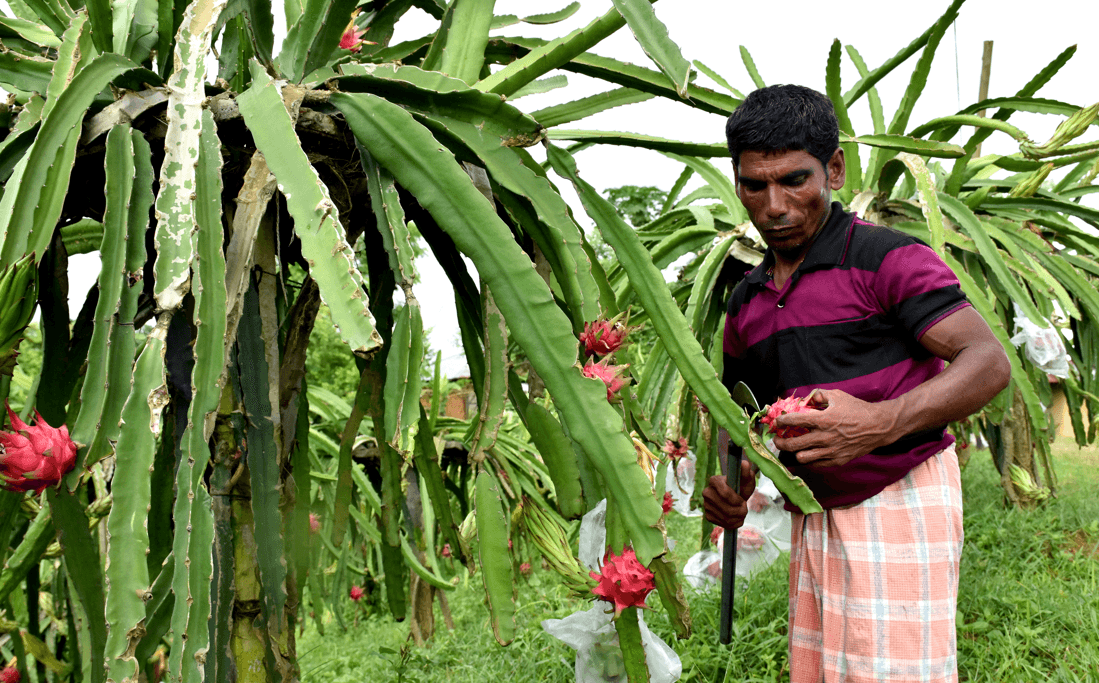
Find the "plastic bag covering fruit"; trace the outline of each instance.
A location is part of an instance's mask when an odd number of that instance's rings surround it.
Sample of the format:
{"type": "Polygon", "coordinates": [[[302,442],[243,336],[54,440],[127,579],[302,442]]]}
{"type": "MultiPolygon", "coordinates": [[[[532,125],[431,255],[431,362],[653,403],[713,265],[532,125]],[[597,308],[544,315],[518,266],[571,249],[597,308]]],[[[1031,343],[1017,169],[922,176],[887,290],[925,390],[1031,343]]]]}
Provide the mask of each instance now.
{"type": "Polygon", "coordinates": [[[47,487],[58,483],[65,474],[75,466],[76,448],[64,424],[59,429],[50,427],[36,410],[36,422],[34,426],[26,425],[8,406],[8,412],[13,432],[0,432],[0,488],[17,492],[34,491],[38,495],[47,487]]]}
{"type": "MultiPolygon", "coordinates": [[[[575,683],[625,683],[627,679],[612,615],[602,604],[597,604],[587,610],[579,611],[561,619],[549,619],[542,622],[543,629],[550,635],[576,650],[575,673],[575,683]]],[[[657,636],[650,631],[645,623],[643,610],[638,615],[642,644],[650,674],[649,683],[673,683],[682,676],[682,663],[675,651],[657,636]]]]}
{"type": "Polygon", "coordinates": [[[781,438],[790,438],[803,435],[809,432],[809,428],[801,426],[793,427],[778,427],[775,422],[779,416],[790,413],[804,412],[819,409],[815,406],[810,404],[811,395],[800,399],[792,396],[775,401],[767,410],[767,414],[760,418],[760,422],[766,425],[770,432],[781,438]]]}

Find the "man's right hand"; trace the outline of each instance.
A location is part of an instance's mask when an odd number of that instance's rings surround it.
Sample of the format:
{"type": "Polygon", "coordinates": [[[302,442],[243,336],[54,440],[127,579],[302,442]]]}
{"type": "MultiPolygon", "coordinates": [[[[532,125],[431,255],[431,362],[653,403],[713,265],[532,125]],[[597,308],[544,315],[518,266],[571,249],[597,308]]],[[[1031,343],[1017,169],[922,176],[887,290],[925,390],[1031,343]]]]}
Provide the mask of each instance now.
{"type": "Polygon", "coordinates": [[[742,526],[748,511],[747,501],[756,488],[755,476],[747,459],[741,462],[740,492],[734,491],[728,484],[725,475],[717,475],[710,478],[703,492],[705,518],[716,526],[728,529],[734,529],[742,526]]]}

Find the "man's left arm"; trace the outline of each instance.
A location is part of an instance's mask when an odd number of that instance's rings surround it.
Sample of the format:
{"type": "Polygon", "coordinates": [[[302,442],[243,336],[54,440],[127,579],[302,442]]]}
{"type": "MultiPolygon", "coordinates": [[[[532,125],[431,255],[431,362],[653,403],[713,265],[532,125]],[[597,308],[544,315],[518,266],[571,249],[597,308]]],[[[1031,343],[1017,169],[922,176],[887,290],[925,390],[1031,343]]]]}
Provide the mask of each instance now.
{"type": "Polygon", "coordinates": [[[827,406],[822,410],[788,414],[777,419],[780,426],[806,426],[812,428],[808,434],[786,439],[775,438],[775,445],[782,450],[796,452],[798,462],[823,466],[839,466],[882,446],[890,444],[911,433],[944,425],[967,417],[980,409],[1005,387],[1010,379],[1010,365],[1004,349],[979,313],[967,306],[952,313],[933,325],[918,340],[929,352],[949,363],[943,372],[895,399],[874,403],[865,402],[839,390],[817,391],[818,403],[827,406]]]}

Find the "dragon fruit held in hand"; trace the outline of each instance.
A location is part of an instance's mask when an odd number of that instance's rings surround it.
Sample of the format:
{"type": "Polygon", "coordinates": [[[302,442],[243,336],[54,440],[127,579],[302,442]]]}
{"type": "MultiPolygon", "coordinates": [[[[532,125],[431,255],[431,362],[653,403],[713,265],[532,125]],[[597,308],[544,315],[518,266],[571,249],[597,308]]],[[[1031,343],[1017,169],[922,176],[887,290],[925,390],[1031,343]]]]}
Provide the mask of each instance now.
{"type": "Polygon", "coordinates": [[[36,424],[28,427],[8,406],[8,412],[13,432],[0,432],[0,488],[16,492],[34,491],[38,495],[47,487],[57,484],[65,474],[75,466],[77,448],[70,437],[67,429],[63,424],[59,429],[51,427],[36,410],[36,424]]]}
{"type": "Polygon", "coordinates": [[[781,438],[790,438],[806,434],[811,430],[803,426],[790,427],[780,427],[776,425],[776,421],[779,416],[790,413],[797,413],[820,409],[810,404],[813,394],[806,397],[798,398],[793,396],[777,400],[768,407],[767,414],[760,418],[760,422],[766,425],[770,432],[781,438]]]}

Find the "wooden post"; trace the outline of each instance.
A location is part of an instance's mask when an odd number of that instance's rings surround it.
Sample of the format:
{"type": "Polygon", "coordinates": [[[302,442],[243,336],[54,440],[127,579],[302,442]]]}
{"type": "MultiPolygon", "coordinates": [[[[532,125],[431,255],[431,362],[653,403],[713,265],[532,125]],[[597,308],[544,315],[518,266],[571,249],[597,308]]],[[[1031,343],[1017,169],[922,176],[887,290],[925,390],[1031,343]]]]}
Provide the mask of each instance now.
{"type": "MultiPolygon", "coordinates": [[[[983,45],[982,67],[980,84],[979,89],[978,101],[982,101],[988,98],[991,65],[993,45],[993,41],[987,39],[983,45]]],[[[974,152],[974,158],[981,157],[981,146],[979,143],[974,152]]],[[[986,110],[981,109],[977,114],[981,118],[986,116],[986,110]]]]}

